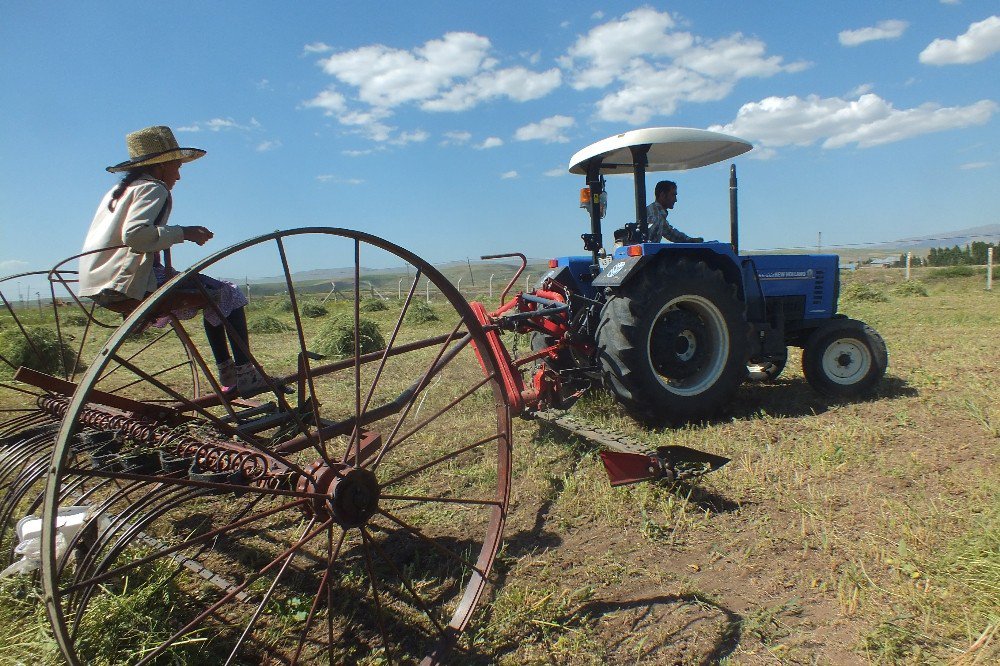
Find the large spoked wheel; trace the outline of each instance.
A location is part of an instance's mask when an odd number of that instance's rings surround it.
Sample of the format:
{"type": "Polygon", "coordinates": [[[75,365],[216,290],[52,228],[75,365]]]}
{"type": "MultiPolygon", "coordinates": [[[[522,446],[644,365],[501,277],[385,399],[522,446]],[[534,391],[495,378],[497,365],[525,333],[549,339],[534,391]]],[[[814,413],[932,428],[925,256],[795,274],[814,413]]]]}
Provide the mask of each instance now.
{"type": "MultiPolygon", "coordinates": [[[[61,416],[43,408],[48,396],[69,396],[86,366],[86,360],[99,350],[121,323],[120,315],[98,308],[76,296],[77,273],[64,266],[76,260],[75,255],[50,270],[23,273],[0,279],[0,317],[3,321],[0,363],[0,529],[0,569],[17,559],[14,549],[18,542],[16,526],[23,517],[40,514],[45,480],[61,416]],[[48,307],[20,303],[2,292],[9,285],[17,285],[20,291],[22,285],[47,292],[48,307]],[[29,376],[20,377],[19,372],[30,372],[29,376]]],[[[167,326],[134,336],[122,346],[128,355],[171,359],[171,373],[183,370],[187,385],[183,390],[187,395],[200,396],[200,389],[193,362],[171,328],[167,326]]],[[[146,360],[151,372],[166,371],[166,365],[157,370],[146,360]]],[[[78,439],[76,446],[85,449],[88,444],[78,439]]]]}
{"type": "Polygon", "coordinates": [[[122,354],[130,329],[183,286],[184,274],[171,281],[133,313],[103,349],[64,410],[44,506],[43,585],[55,636],[68,662],[257,664],[434,663],[458,640],[486,590],[504,526],[510,486],[510,413],[485,333],[464,299],[433,267],[407,251],[369,234],[333,228],[309,228],[264,235],[219,253],[186,271],[220,275],[277,275],[272,284],[254,284],[248,313],[252,364],[270,380],[270,390],[245,400],[220,387],[203,336],[191,332],[188,343],[211,390],[196,399],[185,394],[177,372],[150,373],[141,359],[122,354]],[[417,270],[405,299],[382,300],[379,268],[404,266],[404,261],[417,270]],[[111,433],[114,444],[84,452],[73,435],[77,430],[111,433]],[[109,400],[101,391],[112,382],[130,387],[109,400]],[[266,334],[257,323],[277,320],[284,332],[266,334]],[[428,280],[433,288],[432,308],[419,307],[428,280]]]}
{"type": "Polygon", "coordinates": [[[608,385],[625,407],[636,417],[648,422],[699,420],[713,416],[724,406],[746,374],[746,328],[743,305],[737,299],[734,286],[726,282],[721,272],[712,269],[703,262],[682,259],[675,262],[662,261],[650,266],[637,279],[625,285],[604,307],[597,335],[600,362],[608,385]]]}
{"type": "Polygon", "coordinates": [[[804,375],[811,386],[825,396],[838,399],[859,397],[872,392],[884,375],[888,364],[888,352],[884,341],[874,329],[860,321],[848,319],[836,319],[817,330],[810,336],[803,351],[802,362],[804,375]]]}

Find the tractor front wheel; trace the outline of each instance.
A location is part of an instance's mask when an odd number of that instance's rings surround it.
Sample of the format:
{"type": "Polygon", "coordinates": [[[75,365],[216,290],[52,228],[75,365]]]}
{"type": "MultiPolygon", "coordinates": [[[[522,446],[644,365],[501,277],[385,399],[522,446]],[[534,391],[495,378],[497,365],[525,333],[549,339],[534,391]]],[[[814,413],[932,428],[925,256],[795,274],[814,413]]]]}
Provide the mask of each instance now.
{"type": "Polygon", "coordinates": [[[884,341],[874,329],[860,321],[840,318],[818,329],[810,336],[803,351],[802,362],[804,375],[811,386],[820,393],[831,398],[854,398],[872,391],[885,373],[888,363],[888,352],[884,341]]]}
{"type": "Polygon", "coordinates": [[[597,334],[598,354],[607,384],[619,400],[634,417],[649,423],[692,421],[712,417],[722,409],[746,375],[747,351],[745,308],[738,298],[735,286],[726,281],[722,273],[709,267],[705,262],[683,259],[673,262],[658,262],[610,298],[603,310],[597,334]]]}

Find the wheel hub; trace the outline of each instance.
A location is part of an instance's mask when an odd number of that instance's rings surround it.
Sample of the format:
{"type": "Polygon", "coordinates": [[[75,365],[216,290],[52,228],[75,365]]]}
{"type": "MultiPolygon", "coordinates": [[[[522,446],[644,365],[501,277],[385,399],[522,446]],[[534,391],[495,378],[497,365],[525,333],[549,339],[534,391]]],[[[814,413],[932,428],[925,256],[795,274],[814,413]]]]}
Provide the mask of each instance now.
{"type": "Polygon", "coordinates": [[[680,309],[674,309],[665,313],[656,323],[650,339],[651,344],[650,355],[654,367],[661,375],[673,379],[685,379],[697,374],[708,352],[706,345],[699,342],[707,340],[707,329],[703,321],[696,314],[680,309]]]}
{"type": "Polygon", "coordinates": [[[325,495],[325,498],[317,498],[307,505],[307,511],[321,520],[332,519],[344,528],[361,527],[377,512],[380,493],[380,487],[374,474],[365,468],[345,467],[336,470],[328,466],[325,462],[319,461],[311,466],[309,471],[313,479],[302,477],[297,484],[299,491],[325,495]]]}

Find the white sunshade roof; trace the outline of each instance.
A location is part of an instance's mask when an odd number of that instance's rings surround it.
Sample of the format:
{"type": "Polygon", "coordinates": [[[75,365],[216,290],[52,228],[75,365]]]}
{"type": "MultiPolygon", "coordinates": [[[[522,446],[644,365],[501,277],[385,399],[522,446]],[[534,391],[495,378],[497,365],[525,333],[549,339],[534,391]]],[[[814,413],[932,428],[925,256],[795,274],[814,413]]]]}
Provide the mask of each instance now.
{"type": "Polygon", "coordinates": [[[600,170],[601,174],[627,174],[633,172],[631,146],[649,145],[647,172],[691,169],[712,164],[738,156],[752,149],[752,145],[748,142],[733,136],[701,129],[672,127],[659,127],[633,130],[607,138],[587,146],[572,156],[568,170],[575,174],[586,174],[587,163],[598,155],[604,159],[600,170]]]}

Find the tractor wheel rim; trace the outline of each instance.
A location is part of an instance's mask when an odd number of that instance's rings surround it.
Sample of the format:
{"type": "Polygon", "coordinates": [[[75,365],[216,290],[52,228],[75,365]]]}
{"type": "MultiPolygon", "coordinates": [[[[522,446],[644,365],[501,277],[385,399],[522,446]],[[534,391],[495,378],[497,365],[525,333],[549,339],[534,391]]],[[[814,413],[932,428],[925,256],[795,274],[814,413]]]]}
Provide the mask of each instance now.
{"type": "Polygon", "coordinates": [[[850,338],[838,339],[827,347],[823,355],[822,364],[824,373],[832,382],[842,385],[851,385],[856,383],[869,373],[872,362],[871,354],[866,346],[859,341],[850,338]]]}
{"type": "Polygon", "coordinates": [[[647,341],[647,352],[650,358],[654,357],[653,333],[657,323],[672,310],[683,310],[698,317],[702,325],[698,331],[687,328],[679,334],[678,339],[683,338],[688,342],[687,348],[682,350],[672,347],[671,352],[675,354],[678,361],[689,362],[695,357],[700,349],[708,350],[708,356],[693,374],[683,379],[673,379],[663,375],[654,369],[654,374],[658,382],[667,390],[677,395],[685,396],[696,395],[710,388],[719,378],[724,370],[730,347],[729,331],[723,314],[713,302],[701,296],[693,295],[684,295],[671,300],[660,309],[653,321],[647,341]]]}

